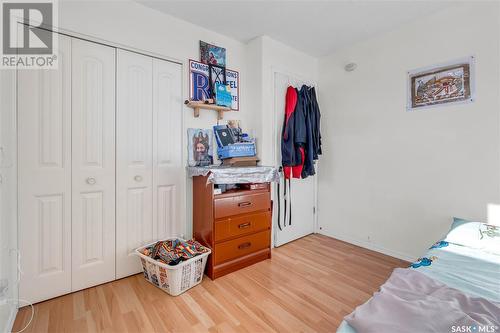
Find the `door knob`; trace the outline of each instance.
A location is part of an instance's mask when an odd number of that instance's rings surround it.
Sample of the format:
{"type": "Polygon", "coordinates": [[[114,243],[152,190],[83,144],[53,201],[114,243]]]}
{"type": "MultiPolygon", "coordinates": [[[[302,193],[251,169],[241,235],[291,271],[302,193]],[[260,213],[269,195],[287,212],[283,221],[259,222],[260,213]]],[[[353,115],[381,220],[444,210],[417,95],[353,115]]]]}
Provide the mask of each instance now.
{"type": "Polygon", "coordinates": [[[96,179],[92,177],[88,177],[86,180],[86,183],[90,185],[92,185],[96,184],[96,179]]]}
{"type": "Polygon", "coordinates": [[[137,174],[134,178],[135,181],[140,182],[141,182],[143,178],[141,177],[143,176],[138,175],[137,174]]]}

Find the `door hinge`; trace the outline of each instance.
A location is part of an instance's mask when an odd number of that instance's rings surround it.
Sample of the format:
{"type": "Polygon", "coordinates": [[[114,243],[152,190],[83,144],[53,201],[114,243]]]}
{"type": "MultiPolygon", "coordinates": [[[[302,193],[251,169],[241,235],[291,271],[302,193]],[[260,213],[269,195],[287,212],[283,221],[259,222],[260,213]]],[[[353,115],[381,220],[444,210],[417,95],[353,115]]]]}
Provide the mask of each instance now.
{"type": "Polygon", "coordinates": [[[316,208],[317,207],[313,206],[313,214],[316,214],[316,208]]]}

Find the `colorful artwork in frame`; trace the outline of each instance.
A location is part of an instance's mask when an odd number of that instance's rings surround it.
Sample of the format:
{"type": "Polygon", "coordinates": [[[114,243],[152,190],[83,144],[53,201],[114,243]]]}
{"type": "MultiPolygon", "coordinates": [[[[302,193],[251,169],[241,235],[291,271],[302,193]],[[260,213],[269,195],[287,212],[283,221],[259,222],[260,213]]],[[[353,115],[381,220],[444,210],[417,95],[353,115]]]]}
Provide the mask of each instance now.
{"type": "Polygon", "coordinates": [[[216,65],[222,67],[226,67],[226,49],[221,47],[216,46],[205,42],[200,40],[200,59],[202,63],[212,65],[216,65]]]}
{"type": "Polygon", "coordinates": [[[453,103],[463,103],[472,102],[474,97],[474,57],[468,58],[446,64],[415,70],[408,73],[408,111],[413,111],[430,107],[453,103]]]}

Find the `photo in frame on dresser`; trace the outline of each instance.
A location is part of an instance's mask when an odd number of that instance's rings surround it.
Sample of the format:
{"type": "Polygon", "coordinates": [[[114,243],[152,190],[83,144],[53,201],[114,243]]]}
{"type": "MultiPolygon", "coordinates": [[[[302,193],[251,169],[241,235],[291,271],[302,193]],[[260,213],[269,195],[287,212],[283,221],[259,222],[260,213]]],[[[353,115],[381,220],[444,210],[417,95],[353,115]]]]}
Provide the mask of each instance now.
{"type": "Polygon", "coordinates": [[[208,166],[213,164],[213,134],[211,130],[207,129],[200,129],[190,128],[187,130],[188,140],[188,166],[208,166]]]}

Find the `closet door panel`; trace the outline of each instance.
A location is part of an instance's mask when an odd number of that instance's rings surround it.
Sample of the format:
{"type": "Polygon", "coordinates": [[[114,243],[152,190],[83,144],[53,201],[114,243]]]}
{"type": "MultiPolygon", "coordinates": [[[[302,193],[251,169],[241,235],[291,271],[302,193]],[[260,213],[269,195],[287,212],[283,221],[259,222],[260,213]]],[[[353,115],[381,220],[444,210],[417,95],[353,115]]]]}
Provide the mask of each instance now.
{"type": "Polygon", "coordinates": [[[115,49],[95,43],[74,39],[72,46],[73,51],[72,110],[72,164],[73,168],[72,207],[73,235],[72,239],[73,257],[73,291],[78,290],[115,279],[115,49]]]}
{"type": "Polygon", "coordinates": [[[185,181],[185,169],[182,162],[182,114],[181,73],[182,69],[181,65],[157,59],[153,59],[153,188],[153,219],[155,234],[155,239],[163,239],[175,236],[185,235],[185,199],[184,185],[185,181]]]}
{"type": "Polygon", "coordinates": [[[19,186],[18,201],[19,223],[19,249],[21,256],[21,268],[23,272],[19,290],[21,298],[36,302],[71,292],[71,38],[59,35],[59,48],[58,52],[59,66],[58,70],[18,70],[18,136],[19,186]]]}
{"type": "Polygon", "coordinates": [[[117,278],[119,278],[140,272],[141,268],[140,262],[132,253],[135,248],[154,240],[154,233],[152,215],[152,139],[153,116],[152,107],[152,58],[126,51],[118,50],[117,61],[117,187],[117,255],[117,278]]]}

